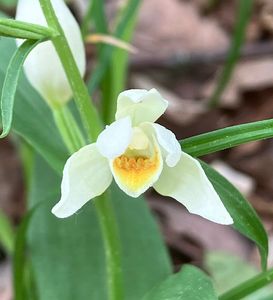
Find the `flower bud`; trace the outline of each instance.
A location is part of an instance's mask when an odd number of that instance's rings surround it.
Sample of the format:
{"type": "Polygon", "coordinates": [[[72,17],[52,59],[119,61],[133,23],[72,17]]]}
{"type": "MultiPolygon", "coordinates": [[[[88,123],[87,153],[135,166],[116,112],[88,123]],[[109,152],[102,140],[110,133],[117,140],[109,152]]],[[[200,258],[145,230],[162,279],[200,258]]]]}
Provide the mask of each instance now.
{"type": "MultiPolygon", "coordinates": [[[[40,44],[34,49],[31,52],[27,58],[24,65],[25,74],[32,85],[41,95],[47,102],[51,106],[58,106],[67,102],[72,97],[72,92],[64,70],[56,51],[51,41],[47,41],[40,44]]],[[[63,0],[51,0],[56,15],[63,30],[77,65],[82,76],[84,74],[86,64],[84,46],[79,26],[75,19],[63,0]]],[[[38,0],[19,0],[17,6],[16,19],[18,20],[37,24],[47,26],[46,20],[44,16],[38,0]]],[[[24,42],[21,40],[17,40],[17,46],[21,45],[24,42]]]]}

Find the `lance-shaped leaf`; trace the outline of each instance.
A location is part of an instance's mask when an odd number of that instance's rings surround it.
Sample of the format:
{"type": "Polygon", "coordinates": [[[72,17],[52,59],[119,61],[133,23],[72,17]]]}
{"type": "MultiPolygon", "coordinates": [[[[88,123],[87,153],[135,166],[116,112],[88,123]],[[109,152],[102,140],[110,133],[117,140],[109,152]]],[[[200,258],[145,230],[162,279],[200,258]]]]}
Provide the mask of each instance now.
{"type": "Polygon", "coordinates": [[[41,42],[41,40],[35,41],[37,40],[27,40],[18,48],[12,58],[8,67],[7,71],[2,90],[1,101],[1,107],[2,121],[3,131],[0,138],[7,136],[10,130],[12,122],[13,111],[14,101],[16,89],[23,64],[30,51],[41,42]]]}
{"type": "Polygon", "coordinates": [[[262,269],[266,270],[268,251],[268,238],[266,232],[260,219],[253,208],[235,187],[230,183],[221,175],[219,173],[203,162],[201,162],[203,168],[206,174],[216,190],[229,213],[233,219],[234,223],[234,228],[253,241],[258,247],[260,252],[262,269]]]}

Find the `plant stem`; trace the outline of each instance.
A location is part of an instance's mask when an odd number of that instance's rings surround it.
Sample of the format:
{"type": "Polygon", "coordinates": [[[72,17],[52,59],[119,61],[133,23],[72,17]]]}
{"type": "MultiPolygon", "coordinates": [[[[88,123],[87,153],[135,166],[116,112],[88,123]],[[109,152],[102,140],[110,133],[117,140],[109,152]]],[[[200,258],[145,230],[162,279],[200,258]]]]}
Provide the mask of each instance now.
{"type": "Polygon", "coordinates": [[[120,239],[119,238],[117,225],[113,208],[112,204],[110,200],[109,190],[95,200],[95,206],[97,210],[98,215],[102,233],[104,240],[107,269],[108,277],[108,289],[109,300],[120,300],[124,299],[123,282],[122,276],[121,259],[120,239]]]}
{"type": "Polygon", "coordinates": [[[70,153],[71,154],[78,150],[82,147],[84,146],[85,142],[80,130],[74,118],[71,113],[67,107],[68,106],[60,106],[60,107],[52,109],[55,122],[62,136],[64,142],[68,149],[70,153]]]}
{"type": "Polygon", "coordinates": [[[97,111],[91,101],[86,85],[82,79],[79,71],[65,36],[63,30],[60,25],[56,16],[50,0],[39,0],[41,6],[49,27],[57,31],[59,35],[51,38],[51,40],[58,54],[63,66],[72,90],[73,92],[74,98],[82,120],[90,140],[91,141],[96,140],[96,139],[102,128],[102,125],[97,111]]]}
{"type": "Polygon", "coordinates": [[[271,269],[266,272],[260,274],[244,282],[223,294],[219,296],[219,300],[237,300],[241,299],[246,296],[249,295],[265,286],[273,281],[273,269],[271,269]]]}
{"type": "MultiPolygon", "coordinates": [[[[90,101],[87,88],[82,79],[62,29],[59,23],[52,6],[50,0],[39,0],[48,24],[48,26],[58,31],[60,35],[51,39],[53,43],[62,63],[69,81],[81,118],[89,136],[90,140],[95,140],[102,129],[102,125],[96,110],[90,101]]],[[[96,200],[95,205],[101,228],[105,250],[108,281],[107,279],[109,298],[111,300],[123,300],[123,286],[119,236],[118,227],[113,208],[111,204],[109,195],[105,193],[96,200]]],[[[76,151],[81,145],[78,143],[76,151]]],[[[77,135],[76,130],[72,134],[77,135]]],[[[75,136],[72,141],[76,141],[75,136]]]]}

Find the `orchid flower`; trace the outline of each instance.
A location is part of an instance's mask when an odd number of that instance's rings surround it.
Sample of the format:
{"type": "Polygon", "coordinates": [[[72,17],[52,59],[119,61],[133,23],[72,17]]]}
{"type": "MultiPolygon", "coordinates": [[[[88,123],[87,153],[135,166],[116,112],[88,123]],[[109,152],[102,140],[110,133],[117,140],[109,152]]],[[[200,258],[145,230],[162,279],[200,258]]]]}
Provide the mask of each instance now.
{"type": "MultiPolygon", "coordinates": [[[[28,56],[24,64],[24,70],[28,79],[32,85],[50,105],[54,107],[67,102],[72,97],[72,92],[62,65],[54,47],[51,41],[47,41],[35,47],[28,56]]],[[[86,65],[84,46],[79,26],[63,0],[51,0],[54,10],[63,29],[64,33],[80,72],[83,77],[86,65]]],[[[19,0],[17,6],[16,19],[22,21],[33,23],[40,25],[47,26],[46,20],[44,16],[38,0],[19,0]]],[[[18,46],[22,44],[24,40],[17,40],[17,44],[18,46]]]]}
{"type": "Polygon", "coordinates": [[[147,90],[134,89],[122,92],[117,99],[116,121],[103,130],[95,143],[85,146],[71,156],[67,161],[64,168],[61,189],[61,199],[52,209],[53,214],[60,218],[68,217],[75,213],[87,202],[91,199],[102,194],[109,186],[113,178],[121,189],[131,197],[137,197],[143,193],[152,186],[159,194],[171,197],[181,203],[192,213],[221,224],[231,224],[233,221],[198,161],[182,151],[179,143],[173,133],[169,130],[155,122],[167,109],[168,103],[155,89],[147,90]]]}

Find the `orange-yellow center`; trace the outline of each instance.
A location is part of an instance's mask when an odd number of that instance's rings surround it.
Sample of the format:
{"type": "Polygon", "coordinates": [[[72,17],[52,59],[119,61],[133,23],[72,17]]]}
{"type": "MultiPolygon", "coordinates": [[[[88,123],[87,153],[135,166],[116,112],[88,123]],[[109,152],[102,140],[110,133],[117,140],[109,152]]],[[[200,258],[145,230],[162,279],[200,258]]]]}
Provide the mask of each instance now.
{"type": "Polygon", "coordinates": [[[122,155],[116,158],[113,162],[113,169],[120,182],[129,189],[133,191],[136,191],[147,185],[155,175],[160,167],[160,160],[159,153],[156,151],[152,157],[144,157],[140,156],[136,157],[129,157],[125,155],[122,155]]]}

